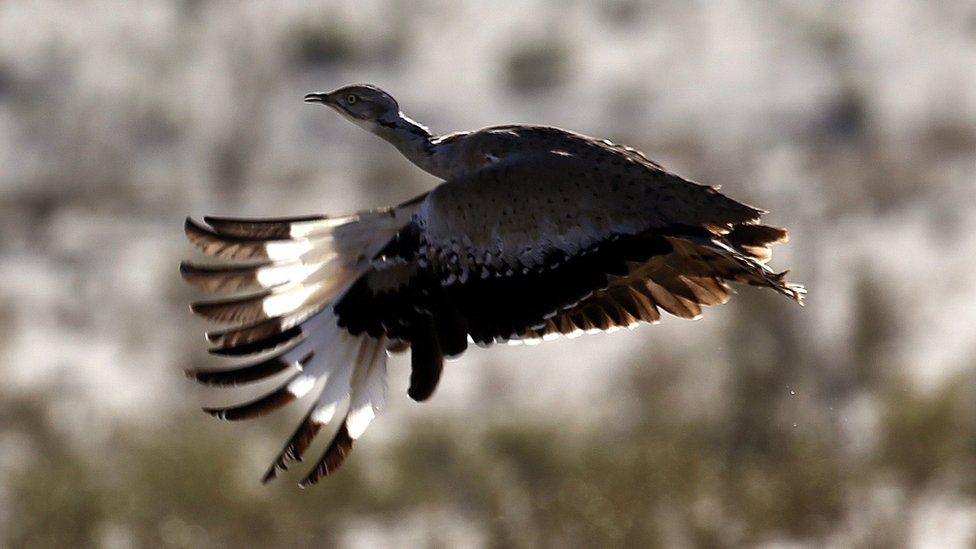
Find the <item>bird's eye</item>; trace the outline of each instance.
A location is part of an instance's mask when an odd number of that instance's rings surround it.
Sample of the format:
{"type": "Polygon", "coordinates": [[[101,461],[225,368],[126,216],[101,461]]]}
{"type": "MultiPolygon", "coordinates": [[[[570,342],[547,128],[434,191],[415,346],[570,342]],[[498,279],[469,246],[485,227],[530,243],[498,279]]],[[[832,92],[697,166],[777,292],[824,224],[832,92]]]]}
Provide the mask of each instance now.
{"type": "Polygon", "coordinates": [[[348,105],[352,105],[356,103],[358,100],[358,96],[354,94],[350,94],[346,96],[346,101],[348,105]]]}

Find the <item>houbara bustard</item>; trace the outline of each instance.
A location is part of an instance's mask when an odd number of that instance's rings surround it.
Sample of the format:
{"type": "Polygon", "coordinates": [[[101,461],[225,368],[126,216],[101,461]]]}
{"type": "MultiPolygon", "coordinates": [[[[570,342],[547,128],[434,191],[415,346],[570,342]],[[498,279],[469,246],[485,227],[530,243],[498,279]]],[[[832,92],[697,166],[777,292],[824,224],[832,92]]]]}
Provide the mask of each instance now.
{"type": "Polygon", "coordinates": [[[329,93],[309,93],[304,101],[327,105],[357,125],[393,144],[407,159],[444,182],[431,191],[398,206],[349,215],[267,219],[205,218],[203,224],[187,218],[185,233],[205,254],[228,261],[212,264],[182,263],[180,272],[189,283],[205,291],[234,293],[231,297],[193,303],[193,313],[231,327],[206,333],[214,354],[231,356],[258,355],[252,362],[227,369],[190,370],[188,375],[206,385],[229,386],[259,381],[289,370],[283,385],[263,397],[237,406],[205,409],[221,419],[236,420],[259,416],[319,389],[308,412],[265,475],[265,482],[302,456],[322,427],[341,416],[335,437],[300,485],[309,485],[338,468],[384,401],[387,353],[411,350],[410,396],[419,402],[429,398],[437,386],[445,358],[460,356],[471,341],[483,347],[498,342],[536,342],[557,337],[611,331],[661,319],[660,309],[682,318],[699,317],[702,305],[720,304],[730,299],[730,281],[768,287],[801,303],[804,289],[765,266],[772,244],[787,240],[786,230],[758,224],[762,211],[671,173],[635,149],[552,127],[510,124],[437,137],[402,113],[395,98],[373,85],[351,85],[329,93]]]}

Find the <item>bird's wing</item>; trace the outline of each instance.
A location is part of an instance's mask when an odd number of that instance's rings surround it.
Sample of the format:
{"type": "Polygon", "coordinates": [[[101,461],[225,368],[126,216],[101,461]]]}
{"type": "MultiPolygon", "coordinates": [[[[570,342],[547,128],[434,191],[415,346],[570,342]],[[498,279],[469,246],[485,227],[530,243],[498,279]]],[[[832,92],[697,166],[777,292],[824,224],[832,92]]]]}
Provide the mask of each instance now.
{"type": "Polygon", "coordinates": [[[409,342],[412,352],[411,396],[421,401],[431,395],[440,376],[443,358],[462,353],[470,340],[481,345],[545,335],[551,332],[595,329],[657,318],[658,308],[683,317],[696,317],[702,305],[721,303],[728,297],[727,280],[766,285],[798,299],[800,291],[763,265],[770,245],[785,239],[785,231],[756,224],[760,211],[725,197],[708,188],[656,175],[643,183],[615,177],[621,170],[609,169],[606,173],[558,153],[536,162],[501,163],[448,182],[431,193],[413,219],[380,255],[385,260],[357,281],[335,308],[342,324],[351,331],[409,342]],[[608,304],[627,300],[628,294],[644,308],[606,321],[621,310],[608,304]],[[568,311],[585,315],[576,325],[568,311]],[[563,326],[552,328],[555,319],[568,322],[563,326]]]}
{"type": "MultiPolygon", "coordinates": [[[[513,338],[512,342],[532,343],[552,339],[562,335],[572,338],[587,333],[611,332],[623,328],[631,329],[642,323],[657,323],[662,318],[661,310],[680,318],[693,319],[701,315],[703,306],[723,304],[731,297],[730,281],[771,288],[800,302],[805,292],[803,286],[785,281],[785,273],[776,273],[764,266],[758,258],[739,251],[716,237],[704,238],[667,237],[671,251],[642,262],[628,262],[625,275],[609,277],[607,285],[575,304],[571,304],[545,320],[513,338]]],[[[749,240],[759,257],[768,259],[768,245],[785,239],[785,230],[756,225],[757,230],[749,235],[749,240]],[[758,241],[756,236],[760,231],[777,240],[758,241]]]]}
{"type": "Polygon", "coordinates": [[[402,206],[339,217],[309,217],[253,220],[208,217],[203,224],[187,218],[186,235],[205,254],[222,262],[180,264],[182,276],[192,285],[209,293],[232,293],[229,297],[196,302],[190,306],[197,315],[229,326],[206,333],[214,354],[234,357],[253,356],[258,358],[226,368],[189,370],[186,374],[202,383],[215,386],[230,386],[266,380],[282,373],[284,381],[268,394],[240,405],[204,409],[221,419],[236,420],[260,416],[319,389],[308,412],[265,476],[265,482],[290,463],[299,460],[320,429],[334,418],[343,402],[349,402],[339,429],[321,458],[302,483],[309,484],[339,466],[380,405],[385,391],[387,337],[352,334],[339,326],[333,303],[370,268],[375,256],[412,216],[423,196],[402,206]]]}
{"type": "Polygon", "coordinates": [[[431,193],[418,214],[433,254],[452,255],[464,251],[458,260],[463,268],[467,263],[505,265],[514,268],[531,268],[544,264],[548,252],[556,251],[571,255],[587,249],[614,235],[635,235],[651,229],[672,231],[676,228],[704,229],[716,233],[727,232],[737,225],[757,223],[763,211],[728,198],[713,188],[689,182],[635,156],[604,147],[593,146],[580,150],[567,147],[571,152],[557,149],[513,156],[445,183],[431,193]]]}

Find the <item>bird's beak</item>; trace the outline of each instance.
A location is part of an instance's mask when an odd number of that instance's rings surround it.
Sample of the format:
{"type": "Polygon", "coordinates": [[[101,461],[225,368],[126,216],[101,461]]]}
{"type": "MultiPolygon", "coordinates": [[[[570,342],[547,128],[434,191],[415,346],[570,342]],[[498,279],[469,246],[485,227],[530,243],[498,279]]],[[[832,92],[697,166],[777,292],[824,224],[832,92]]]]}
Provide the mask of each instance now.
{"type": "Polygon", "coordinates": [[[332,103],[330,96],[331,95],[327,93],[317,92],[306,94],[304,98],[304,102],[309,103],[321,103],[327,105],[331,105],[332,103]]]}

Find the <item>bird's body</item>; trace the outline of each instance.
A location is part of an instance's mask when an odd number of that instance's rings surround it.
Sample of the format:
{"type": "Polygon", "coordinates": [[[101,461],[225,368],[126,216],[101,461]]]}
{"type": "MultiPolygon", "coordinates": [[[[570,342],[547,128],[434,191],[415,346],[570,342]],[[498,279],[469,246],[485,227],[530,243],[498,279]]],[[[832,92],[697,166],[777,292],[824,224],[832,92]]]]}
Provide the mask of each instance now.
{"type": "Polygon", "coordinates": [[[418,401],[430,397],[439,379],[444,358],[462,354],[470,341],[486,346],[496,342],[532,341],[614,329],[660,320],[660,309],[685,319],[699,316],[702,306],[723,303],[731,296],[728,280],[768,287],[800,301],[804,290],[765,266],[771,244],[787,240],[785,230],[758,224],[762,211],[672,174],[634,149],[552,127],[511,125],[437,137],[402,114],[390,95],[370,86],[352,86],[327,94],[310,94],[305,100],[327,103],[355,123],[389,141],[418,166],[446,181],[434,190],[399,206],[350,216],[255,220],[205,218],[209,227],[187,220],[187,235],[208,255],[237,261],[230,264],[181,266],[186,280],[207,291],[254,292],[193,305],[195,313],[235,327],[207,334],[217,355],[265,354],[255,362],[227,370],[192,371],[192,377],[212,385],[236,385],[292,370],[292,376],[274,393],[241,406],[209,410],[226,420],[254,417],[304,395],[321,383],[323,391],[265,478],[300,458],[317,432],[334,417],[338,405],[348,396],[349,410],[330,446],[302,484],[310,483],[337,467],[374,414],[385,392],[385,351],[410,349],[412,370],[409,394],[418,401]]]}

